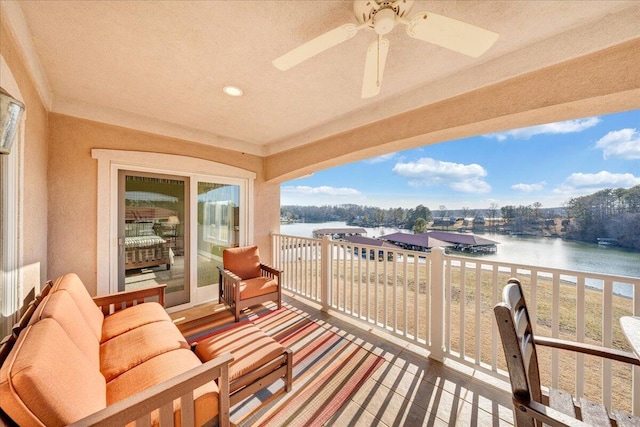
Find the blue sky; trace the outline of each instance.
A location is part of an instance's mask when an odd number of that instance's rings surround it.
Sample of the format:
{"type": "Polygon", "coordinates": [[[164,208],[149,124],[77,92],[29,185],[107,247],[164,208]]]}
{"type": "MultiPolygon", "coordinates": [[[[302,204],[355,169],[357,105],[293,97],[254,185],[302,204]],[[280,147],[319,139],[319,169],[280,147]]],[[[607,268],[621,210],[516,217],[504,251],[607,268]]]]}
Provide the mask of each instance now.
{"type": "Polygon", "coordinates": [[[558,207],[573,197],[589,194],[604,188],[628,188],[640,184],[640,110],[548,124],[436,144],[386,155],[317,172],[310,176],[282,183],[281,205],[335,205],[349,203],[387,208],[393,207],[414,208],[421,203],[435,211],[443,205],[450,209],[487,209],[493,202],[500,206],[542,203],[543,207],[558,207]]]}

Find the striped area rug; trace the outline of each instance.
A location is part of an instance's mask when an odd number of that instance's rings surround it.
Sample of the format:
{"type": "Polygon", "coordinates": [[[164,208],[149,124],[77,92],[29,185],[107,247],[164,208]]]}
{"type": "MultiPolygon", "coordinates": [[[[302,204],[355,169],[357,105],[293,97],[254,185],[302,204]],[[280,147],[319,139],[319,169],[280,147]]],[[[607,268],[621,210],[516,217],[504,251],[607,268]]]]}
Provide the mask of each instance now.
{"type": "MultiPolygon", "coordinates": [[[[277,390],[281,387],[281,383],[265,389],[231,408],[231,422],[239,426],[320,426],[330,419],[364,382],[382,364],[383,359],[360,346],[327,329],[323,325],[308,318],[304,312],[283,305],[282,309],[271,310],[267,309],[251,314],[246,322],[252,322],[282,344],[293,351],[293,389],[288,394],[277,390]]],[[[184,332],[189,342],[196,342],[234,326],[218,324],[208,330],[200,330],[191,335],[188,330],[184,332]]]]}

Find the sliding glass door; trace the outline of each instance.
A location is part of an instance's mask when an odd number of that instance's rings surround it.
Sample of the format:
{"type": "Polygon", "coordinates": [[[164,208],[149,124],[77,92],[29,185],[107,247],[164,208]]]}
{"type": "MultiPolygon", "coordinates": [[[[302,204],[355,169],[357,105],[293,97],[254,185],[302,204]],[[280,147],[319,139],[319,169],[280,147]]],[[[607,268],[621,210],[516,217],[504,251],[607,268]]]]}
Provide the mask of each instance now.
{"type": "Polygon", "coordinates": [[[184,307],[218,299],[219,267],[222,266],[222,251],[226,248],[238,246],[246,242],[246,222],[247,186],[245,180],[231,179],[202,175],[173,175],[138,171],[120,170],[118,177],[118,291],[138,289],[158,284],[166,284],[165,298],[167,307],[179,306],[184,307]]]}
{"type": "Polygon", "coordinates": [[[209,301],[218,301],[218,266],[222,265],[222,251],[227,247],[244,245],[252,241],[251,210],[256,173],[225,164],[187,156],[160,153],[99,149],[92,149],[92,157],[98,161],[97,276],[97,295],[104,295],[121,290],[161,283],[167,283],[167,301],[173,311],[209,301]]]}
{"type": "Polygon", "coordinates": [[[190,303],[189,274],[189,255],[188,251],[189,235],[184,231],[189,229],[189,181],[186,177],[125,171],[120,171],[119,182],[119,230],[118,234],[119,254],[119,269],[118,291],[143,288],[156,284],[166,284],[165,295],[167,307],[190,303]]]}
{"type": "Polygon", "coordinates": [[[206,181],[198,181],[197,188],[197,260],[196,264],[197,274],[197,298],[202,301],[217,297],[219,278],[218,267],[222,266],[222,251],[226,248],[238,246],[240,241],[240,186],[236,184],[223,183],[206,181]]]}

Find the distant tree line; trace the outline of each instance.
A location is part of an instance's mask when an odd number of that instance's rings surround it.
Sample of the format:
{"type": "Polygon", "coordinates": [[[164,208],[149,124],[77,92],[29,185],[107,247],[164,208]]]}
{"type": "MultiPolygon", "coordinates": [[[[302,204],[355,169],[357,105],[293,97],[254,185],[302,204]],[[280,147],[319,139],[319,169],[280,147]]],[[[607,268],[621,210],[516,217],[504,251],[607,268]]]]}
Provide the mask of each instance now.
{"type": "Polygon", "coordinates": [[[421,233],[426,231],[427,224],[433,221],[433,215],[429,208],[423,205],[419,205],[415,208],[408,209],[402,208],[394,208],[384,209],[376,207],[355,205],[354,203],[332,206],[281,206],[281,219],[289,221],[300,221],[309,223],[335,221],[344,221],[347,225],[376,228],[381,226],[388,227],[410,229],[421,233]]]}
{"type": "Polygon", "coordinates": [[[343,221],[352,226],[375,227],[383,226],[401,228],[405,228],[410,221],[412,226],[416,218],[416,210],[423,216],[425,220],[431,221],[431,215],[428,209],[421,205],[415,209],[391,208],[386,210],[377,207],[354,205],[356,204],[345,204],[333,206],[281,206],[281,217],[286,220],[307,222],[308,223],[334,221],[343,221]]]}
{"type": "Polygon", "coordinates": [[[582,241],[595,242],[599,238],[616,239],[619,245],[627,248],[640,249],[640,185],[627,189],[605,189],[590,195],[573,198],[568,201],[565,207],[568,217],[566,221],[566,237],[582,241]]]}
{"type": "Polygon", "coordinates": [[[640,249],[640,185],[627,189],[610,189],[602,190],[590,195],[570,199],[562,208],[544,208],[540,202],[536,202],[531,205],[508,205],[501,207],[492,202],[486,210],[465,208],[450,211],[443,205],[433,212],[427,207],[421,204],[412,209],[394,208],[384,209],[376,207],[348,204],[332,206],[281,206],[281,216],[283,220],[313,223],[333,221],[344,221],[347,225],[373,228],[381,226],[408,229],[417,234],[426,232],[429,224],[452,224],[456,219],[465,218],[486,219],[488,231],[514,232],[535,235],[554,235],[582,241],[596,243],[598,238],[616,239],[619,245],[627,248],[640,249]],[[561,232],[548,231],[555,228],[556,220],[562,221],[561,232]]]}

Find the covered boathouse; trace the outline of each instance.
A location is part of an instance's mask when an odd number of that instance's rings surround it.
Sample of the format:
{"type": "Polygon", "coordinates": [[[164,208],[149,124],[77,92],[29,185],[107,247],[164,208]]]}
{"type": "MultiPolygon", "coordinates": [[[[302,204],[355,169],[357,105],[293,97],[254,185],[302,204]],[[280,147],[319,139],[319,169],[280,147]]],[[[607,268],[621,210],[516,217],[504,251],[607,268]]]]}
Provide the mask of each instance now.
{"type": "Polygon", "coordinates": [[[358,228],[352,227],[350,228],[331,228],[317,229],[313,230],[313,238],[321,238],[325,236],[328,236],[334,240],[342,240],[346,237],[353,236],[362,236],[367,234],[367,231],[363,228],[358,228]]]}
{"type": "Polygon", "coordinates": [[[473,234],[436,231],[431,231],[421,234],[395,233],[383,236],[380,238],[409,250],[418,250],[428,252],[434,247],[442,247],[457,251],[469,253],[496,253],[499,242],[487,239],[473,234]]]}

